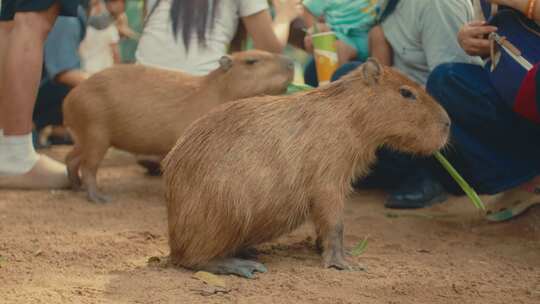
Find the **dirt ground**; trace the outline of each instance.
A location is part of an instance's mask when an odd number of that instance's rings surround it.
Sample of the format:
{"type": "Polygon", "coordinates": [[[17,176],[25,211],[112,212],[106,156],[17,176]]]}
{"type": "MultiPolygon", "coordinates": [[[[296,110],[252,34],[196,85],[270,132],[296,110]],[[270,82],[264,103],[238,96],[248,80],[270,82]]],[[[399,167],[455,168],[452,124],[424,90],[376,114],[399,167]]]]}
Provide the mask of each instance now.
{"type": "MultiPolygon", "coordinates": [[[[152,257],[164,258],[168,253],[166,226],[166,212],[160,179],[146,177],[130,156],[114,151],[108,155],[99,176],[102,189],[113,197],[113,202],[105,205],[89,204],[83,194],[64,191],[26,192],[0,191],[0,303],[285,303],[536,303],[540,303],[540,208],[536,208],[520,219],[505,224],[491,224],[484,221],[466,199],[456,199],[428,210],[405,212],[391,212],[383,208],[383,194],[372,192],[357,194],[350,198],[346,213],[346,247],[351,248],[368,236],[367,251],[351,261],[364,267],[364,271],[343,272],[322,269],[320,259],[313,249],[312,228],[308,225],[286,237],[259,247],[259,260],[267,265],[269,272],[251,280],[228,276],[223,278],[231,292],[209,296],[200,295],[205,284],[194,278],[192,272],[147,262],[152,257]]],[[[57,148],[47,153],[61,159],[67,148],[57,148]]]]}

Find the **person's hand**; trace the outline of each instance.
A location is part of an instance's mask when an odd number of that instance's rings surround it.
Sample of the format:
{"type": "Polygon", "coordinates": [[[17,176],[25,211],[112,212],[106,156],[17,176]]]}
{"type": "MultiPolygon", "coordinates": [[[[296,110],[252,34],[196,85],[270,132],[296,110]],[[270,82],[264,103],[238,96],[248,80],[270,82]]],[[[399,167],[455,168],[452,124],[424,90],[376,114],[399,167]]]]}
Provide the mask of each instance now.
{"type": "Polygon", "coordinates": [[[126,37],[134,40],[138,40],[140,38],[140,34],[132,30],[128,23],[127,14],[123,13],[116,17],[115,24],[119,33],[121,37],[126,37]]]}
{"type": "Polygon", "coordinates": [[[458,41],[460,45],[466,53],[472,56],[488,56],[490,53],[490,41],[486,38],[489,34],[496,31],[498,29],[496,27],[488,25],[483,21],[473,21],[463,26],[458,33],[458,41]]]}
{"type": "Polygon", "coordinates": [[[271,0],[274,7],[276,15],[276,18],[281,18],[286,21],[291,22],[303,14],[303,7],[300,0],[271,0]]]}

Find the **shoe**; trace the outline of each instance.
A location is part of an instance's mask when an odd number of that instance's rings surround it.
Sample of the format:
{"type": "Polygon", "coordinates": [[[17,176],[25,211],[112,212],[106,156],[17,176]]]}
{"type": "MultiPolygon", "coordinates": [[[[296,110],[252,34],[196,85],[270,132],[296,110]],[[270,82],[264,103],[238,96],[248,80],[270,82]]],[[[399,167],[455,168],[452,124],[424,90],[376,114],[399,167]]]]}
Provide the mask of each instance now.
{"type": "Polygon", "coordinates": [[[540,178],[536,178],[536,179],[522,186],[513,189],[506,192],[487,205],[486,220],[494,222],[501,222],[510,220],[524,213],[535,205],[540,204],[540,178]]]}
{"type": "Polygon", "coordinates": [[[447,200],[447,194],[442,185],[438,182],[427,176],[421,176],[419,177],[413,178],[405,183],[395,191],[391,193],[385,203],[385,208],[396,209],[418,209],[428,207],[438,203],[441,203],[447,200]]]}
{"type": "Polygon", "coordinates": [[[68,179],[66,166],[44,155],[40,155],[38,160],[31,170],[25,174],[12,176],[0,176],[0,189],[36,190],[55,189],[64,189],[69,188],[70,184],[68,179]]]}

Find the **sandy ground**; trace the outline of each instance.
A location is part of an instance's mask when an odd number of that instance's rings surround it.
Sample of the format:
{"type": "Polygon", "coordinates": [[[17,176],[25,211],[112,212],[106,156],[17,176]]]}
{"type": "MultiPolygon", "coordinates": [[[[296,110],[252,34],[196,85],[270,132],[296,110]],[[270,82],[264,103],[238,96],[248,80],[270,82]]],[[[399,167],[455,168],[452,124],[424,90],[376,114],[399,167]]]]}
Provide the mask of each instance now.
{"type": "MultiPolygon", "coordinates": [[[[314,251],[311,226],[307,225],[294,233],[272,243],[260,246],[259,260],[267,265],[269,272],[251,280],[228,276],[222,277],[231,292],[209,296],[200,295],[205,284],[194,278],[191,272],[147,262],[150,258],[167,256],[166,211],[162,193],[163,187],[159,178],[146,177],[129,156],[116,152],[108,155],[99,176],[103,190],[115,199],[108,205],[88,204],[83,194],[66,191],[36,192],[0,191],[0,303],[322,303],[540,303],[540,208],[533,209],[525,216],[509,223],[493,224],[485,222],[466,199],[457,199],[429,210],[409,212],[390,212],[382,207],[383,194],[370,192],[353,195],[349,201],[346,214],[346,245],[349,249],[368,236],[368,246],[365,253],[350,260],[365,267],[364,271],[341,272],[321,268],[319,256],[314,251]]],[[[66,152],[64,147],[47,152],[61,159],[66,152]]]]}

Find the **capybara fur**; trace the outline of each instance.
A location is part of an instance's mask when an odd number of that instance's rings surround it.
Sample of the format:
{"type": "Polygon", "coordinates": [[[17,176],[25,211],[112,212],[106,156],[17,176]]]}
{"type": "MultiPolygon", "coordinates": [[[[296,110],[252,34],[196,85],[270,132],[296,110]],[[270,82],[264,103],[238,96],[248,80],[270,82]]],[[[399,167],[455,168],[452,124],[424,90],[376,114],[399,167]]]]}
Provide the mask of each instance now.
{"type": "Polygon", "coordinates": [[[234,274],[251,277],[254,271],[265,271],[262,264],[237,258],[238,254],[250,247],[276,238],[290,232],[310,218],[314,223],[325,266],[346,269],[350,268],[344,257],[343,240],[343,213],[345,200],[352,190],[350,185],[353,178],[365,176],[376,159],[376,150],[383,146],[400,151],[428,156],[446,145],[449,134],[450,121],[446,111],[419,86],[392,68],[384,67],[375,60],[371,59],[341,80],[317,89],[288,96],[261,97],[242,100],[219,107],[190,126],[164,160],[163,164],[168,212],[168,223],[171,260],[174,264],[191,269],[234,274]]]}
{"type": "Polygon", "coordinates": [[[169,152],[185,129],[194,121],[215,107],[226,102],[253,96],[284,93],[294,74],[293,61],[283,56],[260,51],[249,51],[222,57],[218,69],[203,77],[192,76],[179,72],[138,65],[121,65],[110,68],[94,75],[73,90],[66,98],[63,109],[65,123],[72,134],[75,144],[73,149],[68,155],[66,160],[69,176],[74,189],[81,187],[80,172],[82,179],[82,183],[87,189],[89,200],[96,202],[104,202],[109,200],[98,192],[96,177],[98,166],[110,146],[136,154],[164,156],[169,152]]]}

